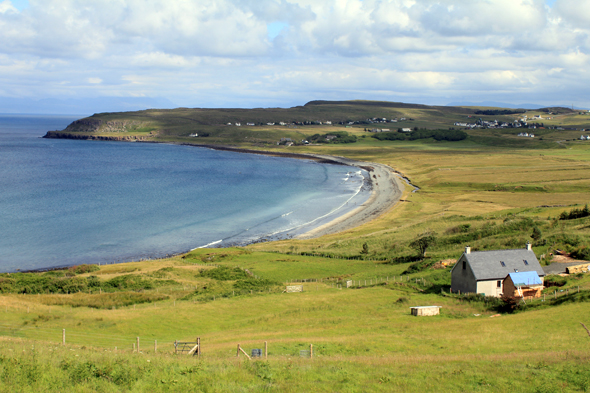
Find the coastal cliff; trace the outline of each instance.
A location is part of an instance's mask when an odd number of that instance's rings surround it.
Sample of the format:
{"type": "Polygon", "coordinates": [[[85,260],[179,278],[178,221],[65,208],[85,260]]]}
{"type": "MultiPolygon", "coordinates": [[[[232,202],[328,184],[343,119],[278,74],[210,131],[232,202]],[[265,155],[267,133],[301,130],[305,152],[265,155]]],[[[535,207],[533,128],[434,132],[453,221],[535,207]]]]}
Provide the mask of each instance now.
{"type": "Polygon", "coordinates": [[[107,120],[91,118],[87,118],[73,121],[63,132],[129,132],[148,125],[146,122],[131,120],[107,120]]]}
{"type": "Polygon", "coordinates": [[[143,141],[147,141],[151,139],[154,135],[140,136],[133,135],[121,136],[111,136],[99,135],[77,134],[68,132],[60,131],[48,131],[43,138],[54,139],[66,139],[89,140],[112,141],[123,141],[130,142],[143,141]]]}

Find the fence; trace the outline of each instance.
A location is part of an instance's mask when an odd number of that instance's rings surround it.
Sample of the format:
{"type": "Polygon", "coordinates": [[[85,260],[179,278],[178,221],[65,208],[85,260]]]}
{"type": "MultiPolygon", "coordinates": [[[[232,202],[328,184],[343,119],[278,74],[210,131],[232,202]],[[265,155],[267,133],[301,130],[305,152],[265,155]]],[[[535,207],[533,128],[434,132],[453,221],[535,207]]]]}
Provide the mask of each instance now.
{"type": "Polygon", "coordinates": [[[175,354],[185,354],[200,357],[201,353],[201,348],[200,337],[198,337],[195,342],[182,342],[176,341],[174,342],[175,354]]]}
{"type": "Polygon", "coordinates": [[[324,283],[334,288],[342,289],[343,288],[357,288],[366,287],[383,284],[384,283],[411,283],[416,285],[420,285],[424,287],[430,286],[433,284],[422,278],[411,278],[408,276],[388,276],[384,277],[373,277],[366,279],[356,280],[345,279],[347,280],[342,280],[334,278],[322,278],[318,279],[314,278],[308,279],[295,279],[289,280],[284,284],[288,286],[298,283],[324,283]]]}

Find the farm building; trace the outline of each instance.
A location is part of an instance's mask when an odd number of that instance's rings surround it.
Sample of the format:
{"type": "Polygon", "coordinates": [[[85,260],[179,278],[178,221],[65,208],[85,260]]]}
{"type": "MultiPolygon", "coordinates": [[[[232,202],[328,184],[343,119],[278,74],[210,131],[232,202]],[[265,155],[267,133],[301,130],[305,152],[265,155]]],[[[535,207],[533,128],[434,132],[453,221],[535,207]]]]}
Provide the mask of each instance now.
{"type": "Polygon", "coordinates": [[[509,273],[507,277],[503,281],[503,292],[505,296],[515,298],[526,298],[524,299],[540,297],[544,287],[541,279],[535,271],[528,271],[524,272],[509,273]]]}
{"type": "Polygon", "coordinates": [[[536,272],[542,283],[545,274],[538,261],[528,242],[525,249],[478,251],[471,252],[471,248],[467,246],[464,253],[459,259],[451,271],[451,290],[455,293],[475,293],[482,294],[486,296],[493,296],[500,297],[504,292],[504,280],[510,273],[525,272],[536,272]]]}

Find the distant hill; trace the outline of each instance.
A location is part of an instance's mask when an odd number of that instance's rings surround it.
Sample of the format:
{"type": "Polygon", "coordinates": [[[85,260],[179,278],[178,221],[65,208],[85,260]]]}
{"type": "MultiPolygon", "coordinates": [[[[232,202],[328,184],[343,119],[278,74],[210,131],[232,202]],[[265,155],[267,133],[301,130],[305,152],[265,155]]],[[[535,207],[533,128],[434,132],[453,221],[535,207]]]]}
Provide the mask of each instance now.
{"type": "MultiPolygon", "coordinates": [[[[524,109],[535,110],[548,108],[547,106],[536,104],[527,103],[519,104],[512,104],[504,102],[486,101],[484,102],[452,102],[446,105],[448,106],[475,107],[509,108],[512,109],[524,109]]],[[[559,106],[552,106],[549,108],[557,108],[573,110],[571,106],[557,105],[559,106]]],[[[581,110],[588,110],[584,108],[574,107],[573,108],[574,111],[581,110]]]]}

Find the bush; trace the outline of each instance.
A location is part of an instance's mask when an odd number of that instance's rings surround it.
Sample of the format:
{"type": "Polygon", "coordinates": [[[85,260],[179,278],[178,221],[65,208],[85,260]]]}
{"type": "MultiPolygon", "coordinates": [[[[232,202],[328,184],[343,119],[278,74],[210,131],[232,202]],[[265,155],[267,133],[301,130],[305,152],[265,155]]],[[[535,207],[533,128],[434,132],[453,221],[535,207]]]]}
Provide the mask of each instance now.
{"type": "Polygon", "coordinates": [[[248,278],[248,279],[237,280],[233,286],[236,289],[241,290],[254,291],[267,290],[271,287],[281,285],[281,283],[265,279],[248,278]]]}
{"type": "Polygon", "coordinates": [[[589,261],[590,259],[590,248],[586,246],[583,246],[571,252],[571,256],[576,259],[584,260],[589,261]]]}
{"type": "Polygon", "coordinates": [[[406,140],[406,136],[403,134],[396,132],[384,132],[380,133],[376,133],[372,135],[372,138],[374,138],[378,140],[406,140]]]}
{"type": "Polygon", "coordinates": [[[96,265],[86,264],[81,264],[83,265],[73,266],[68,269],[68,270],[76,274],[82,274],[94,272],[100,270],[100,267],[96,265]]]}
{"type": "Polygon", "coordinates": [[[567,283],[567,279],[564,277],[556,275],[550,275],[545,278],[544,283],[545,287],[551,287],[553,286],[557,287],[561,287],[565,285],[567,283]]]}
{"type": "Polygon", "coordinates": [[[587,203],[583,209],[579,209],[575,208],[571,210],[569,211],[571,212],[562,212],[559,217],[560,220],[570,220],[590,216],[590,208],[589,210],[587,203]]]}
{"type": "Polygon", "coordinates": [[[436,263],[436,260],[432,259],[432,260],[425,259],[414,263],[407,268],[402,274],[403,275],[417,273],[428,269],[436,263]]]}
{"type": "Polygon", "coordinates": [[[205,270],[201,270],[200,275],[203,277],[211,278],[220,281],[225,281],[241,279],[248,278],[249,276],[245,271],[237,267],[233,268],[228,267],[224,266],[221,266],[214,269],[205,270]]]}

